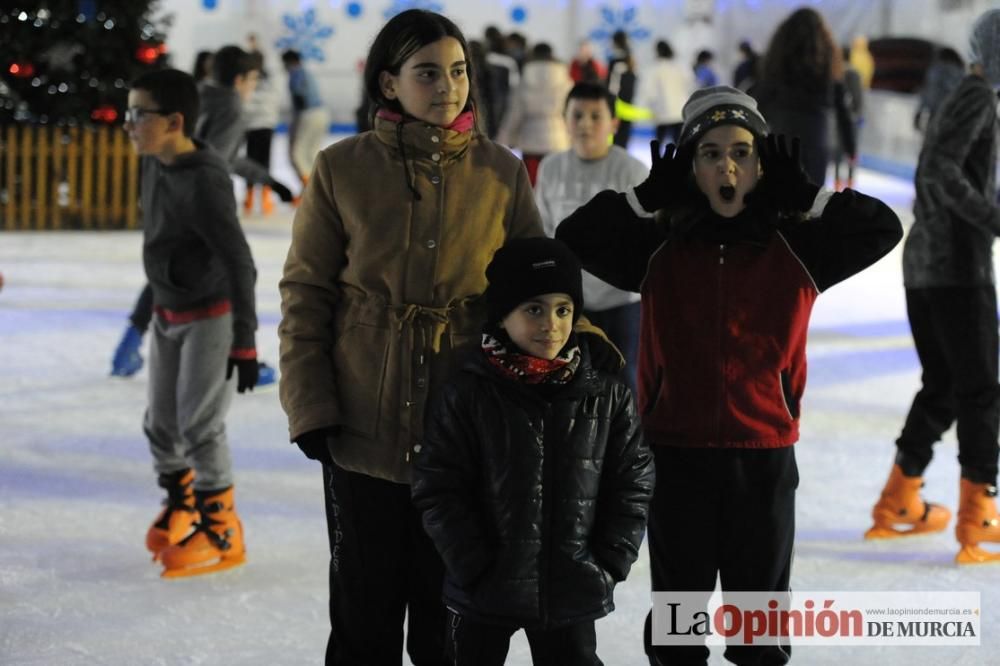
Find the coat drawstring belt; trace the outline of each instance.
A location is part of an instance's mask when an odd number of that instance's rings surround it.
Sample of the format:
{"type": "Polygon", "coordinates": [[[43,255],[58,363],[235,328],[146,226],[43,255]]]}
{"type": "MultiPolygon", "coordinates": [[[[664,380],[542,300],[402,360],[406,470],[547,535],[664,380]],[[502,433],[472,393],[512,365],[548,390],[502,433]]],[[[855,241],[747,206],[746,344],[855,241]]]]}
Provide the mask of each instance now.
{"type": "MultiPolygon", "coordinates": [[[[407,304],[393,309],[398,322],[398,329],[401,333],[405,327],[409,327],[412,335],[414,330],[419,330],[421,338],[419,348],[419,364],[423,365],[425,352],[436,353],[440,351],[441,339],[450,320],[449,317],[452,306],[440,307],[432,307],[413,304],[407,304]]],[[[416,349],[412,344],[415,340],[411,337],[410,349],[416,349]]]]}
{"type": "MultiPolygon", "coordinates": [[[[454,306],[438,307],[431,307],[413,304],[407,304],[390,309],[398,324],[397,330],[402,338],[405,334],[409,339],[400,345],[402,381],[403,389],[406,393],[403,405],[408,408],[414,404],[413,387],[414,364],[411,353],[417,351],[417,367],[423,366],[427,361],[428,354],[435,354],[440,351],[442,338],[450,321],[449,315],[454,306]]],[[[409,422],[413,428],[412,432],[422,432],[423,414],[422,410],[409,416],[409,422]]],[[[410,459],[409,447],[407,447],[406,460],[410,459]]],[[[405,437],[409,440],[408,433],[402,433],[405,437]]],[[[404,418],[403,423],[408,420],[404,418]]]]}

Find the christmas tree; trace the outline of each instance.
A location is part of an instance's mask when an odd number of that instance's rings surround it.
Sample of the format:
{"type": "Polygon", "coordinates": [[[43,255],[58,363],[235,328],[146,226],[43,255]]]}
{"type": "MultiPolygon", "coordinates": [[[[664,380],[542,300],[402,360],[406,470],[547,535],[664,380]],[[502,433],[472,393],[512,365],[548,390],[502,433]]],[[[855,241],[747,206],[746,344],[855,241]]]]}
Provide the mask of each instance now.
{"type": "Polygon", "coordinates": [[[129,83],[143,73],[164,66],[167,61],[164,39],[168,21],[151,19],[159,0],[44,0],[33,2],[0,2],[0,93],[0,124],[21,123],[72,125],[91,123],[120,123],[126,103],[129,83]]]}

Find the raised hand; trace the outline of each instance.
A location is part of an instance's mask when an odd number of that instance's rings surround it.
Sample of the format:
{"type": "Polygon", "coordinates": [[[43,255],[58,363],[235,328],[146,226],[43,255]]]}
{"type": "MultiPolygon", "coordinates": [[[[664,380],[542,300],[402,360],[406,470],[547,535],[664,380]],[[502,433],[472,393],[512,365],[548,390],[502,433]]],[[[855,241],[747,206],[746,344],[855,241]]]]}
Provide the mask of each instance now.
{"type": "Polygon", "coordinates": [[[692,169],[693,148],[679,148],[673,143],[667,145],[661,156],[659,140],[654,140],[650,142],[651,166],[649,175],[645,181],[635,187],[636,196],[644,209],[649,213],[685,202],[690,198],[691,192],[688,182],[692,169]]]}
{"type": "Polygon", "coordinates": [[[758,146],[763,174],[755,189],[747,195],[747,202],[771,208],[781,214],[793,214],[807,212],[812,206],[820,187],[811,182],[800,161],[800,141],[798,137],[792,138],[790,148],[784,135],[770,134],[758,146]]]}

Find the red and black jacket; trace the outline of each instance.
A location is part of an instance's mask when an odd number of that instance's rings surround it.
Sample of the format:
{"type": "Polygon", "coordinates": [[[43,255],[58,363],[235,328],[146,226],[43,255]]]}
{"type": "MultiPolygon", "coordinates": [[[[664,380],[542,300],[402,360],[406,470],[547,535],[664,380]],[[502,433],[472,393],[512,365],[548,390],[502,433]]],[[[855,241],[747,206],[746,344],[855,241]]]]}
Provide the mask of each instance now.
{"type": "Polygon", "coordinates": [[[562,222],[555,234],[578,254],[586,270],[617,287],[642,293],[638,401],[646,436],[651,445],[740,448],[774,448],[792,445],[798,440],[799,406],[806,383],[806,336],[812,306],[819,293],[871,265],[891,250],[903,234],[896,214],[879,200],[849,190],[830,196],[820,215],[803,221],[776,221],[774,216],[748,208],[735,218],[725,219],[705,210],[691,224],[669,227],[662,222],[637,216],[623,194],[605,190],[562,222]]]}

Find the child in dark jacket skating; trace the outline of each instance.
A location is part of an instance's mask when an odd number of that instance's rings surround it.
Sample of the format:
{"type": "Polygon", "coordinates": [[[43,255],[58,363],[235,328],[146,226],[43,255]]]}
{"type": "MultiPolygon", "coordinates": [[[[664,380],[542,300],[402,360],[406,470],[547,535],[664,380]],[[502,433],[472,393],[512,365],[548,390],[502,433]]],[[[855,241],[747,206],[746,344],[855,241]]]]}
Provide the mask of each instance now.
{"type": "Polygon", "coordinates": [[[425,441],[413,464],[412,494],[426,529],[447,566],[443,598],[450,611],[446,641],[451,664],[485,666],[504,663],[512,633],[525,627],[535,664],[585,666],[602,664],[597,657],[594,621],[613,610],[613,586],[625,579],[638,554],[654,481],[652,457],[642,439],[631,393],[620,379],[591,367],[587,344],[571,331],[583,307],[580,264],[564,244],[548,238],[515,239],[497,251],[486,272],[489,316],[480,349],[474,349],[458,374],[445,388],[426,428],[425,441]]]}
{"type": "MultiPolygon", "coordinates": [[[[798,159],[798,142],[770,135],[753,99],[735,89],[722,86],[696,91],[684,107],[679,147],[669,146],[663,157],[654,141],[650,178],[626,193],[602,192],[560,224],[555,235],[575,250],[586,270],[617,287],[642,293],[638,398],[645,436],[657,460],[657,487],[650,507],[649,542],[653,590],[711,592],[719,575],[723,591],[788,591],[794,532],[794,499],[798,475],[792,446],[799,436],[799,408],[806,381],[805,344],[811,307],[819,293],[874,263],[898,242],[902,233],[898,218],[884,203],[851,190],[833,194],[810,183],[798,159]]],[[[705,645],[652,646],[647,619],[646,651],[652,664],[705,664],[709,654],[705,645]]],[[[737,664],[785,664],[791,654],[787,645],[729,646],[725,657],[737,664]]]]}
{"type": "Polygon", "coordinates": [[[148,401],[143,427],[149,443],[159,484],[167,493],[165,505],[147,532],[146,546],[163,565],[166,577],[187,576],[230,568],[245,561],[242,525],[235,510],[232,465],[224,421],[234,389],[241,392],[253,386],[258,374],[255,339],[257,325],[254,290],[256,271],[249,247],[239,224],[229,173],[224,159],[208,146],[192,137],[199,99],[193,78],[175,69],[150,72],[135,81],[129,93],[124,127],[136,152],[142,157],[143,262],[151,293],[151,330],[148,401]]]}

